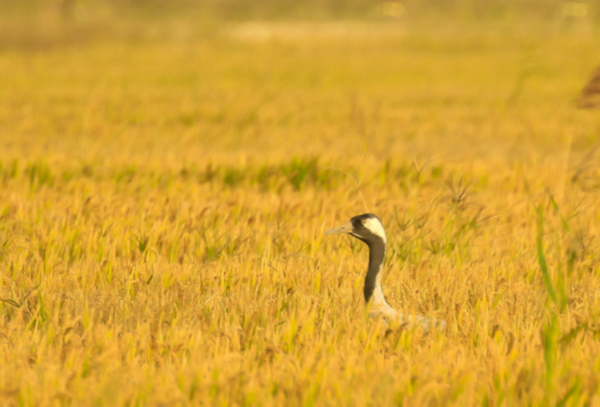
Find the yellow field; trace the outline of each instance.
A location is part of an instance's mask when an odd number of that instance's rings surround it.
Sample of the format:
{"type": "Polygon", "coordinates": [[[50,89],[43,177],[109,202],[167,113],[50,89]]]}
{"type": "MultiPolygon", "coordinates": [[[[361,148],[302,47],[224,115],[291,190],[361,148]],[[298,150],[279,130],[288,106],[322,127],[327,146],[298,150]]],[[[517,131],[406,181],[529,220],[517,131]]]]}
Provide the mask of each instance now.
{"type": "Polygon", "coordinates": [[[14,42],[0,53],[0,312],[0,405],[8,405],[510,405],[600,405],[600,286],[598,240],[600,235],[599,113],[575,109],[577,94],[598,62],[598,32],[577,21],[567,27],[548,25],[521,28],[440,26],[437,32],[390,22],[216,25],[209,29],[164,26],[159,33],[106,38],[14,42]],[[323,236],[323,232],[363,212],[374,212],[385,222],[389,243],[383,289],[392,307],[447,320],[448,329],[424,336],[418,331],[385,328],[367,320],[362,291],[368,248],[348,236],[323,236]]]}

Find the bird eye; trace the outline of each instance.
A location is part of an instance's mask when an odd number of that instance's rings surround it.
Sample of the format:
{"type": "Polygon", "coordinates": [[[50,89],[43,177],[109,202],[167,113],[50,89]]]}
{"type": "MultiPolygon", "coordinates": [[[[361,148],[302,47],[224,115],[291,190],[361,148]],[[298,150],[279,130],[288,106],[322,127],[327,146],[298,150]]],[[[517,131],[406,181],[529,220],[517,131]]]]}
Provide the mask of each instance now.
{"type": "Polygon", "coordinates": [[[362,225],[366,225],[367,222],[366,219],[362,219],[361,221],[362,225]]]}

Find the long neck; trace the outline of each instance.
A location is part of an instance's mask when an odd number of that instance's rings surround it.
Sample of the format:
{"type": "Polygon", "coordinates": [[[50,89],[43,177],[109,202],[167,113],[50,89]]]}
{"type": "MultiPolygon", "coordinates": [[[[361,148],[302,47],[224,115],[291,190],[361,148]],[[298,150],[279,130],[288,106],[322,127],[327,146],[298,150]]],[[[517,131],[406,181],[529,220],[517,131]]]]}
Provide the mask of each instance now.
{"type": "Polygon", "coordinates": [[[369,248],[369,262],[368,271],[365,279],[364,292],[365,301],[368,303],[372,298],[374,304],[383,301],[384,304],[385,301],[381,287],[381,275],[385,254],[386,246],[384,240],[378,240],[368,244],[369,248]]]}

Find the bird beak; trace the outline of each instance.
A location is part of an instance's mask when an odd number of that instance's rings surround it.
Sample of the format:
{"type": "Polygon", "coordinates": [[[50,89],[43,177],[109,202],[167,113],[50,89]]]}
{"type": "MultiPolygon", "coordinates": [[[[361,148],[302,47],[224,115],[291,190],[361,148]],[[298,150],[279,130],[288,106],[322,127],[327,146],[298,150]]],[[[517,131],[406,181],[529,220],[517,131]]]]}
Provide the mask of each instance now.
{"type": "Polygon", "coordinates": [[[351,222],[347,222],[335,228],[329,230],[324,233],[326,234],[336,234],[351,233],[353,229],[351,222]]]}

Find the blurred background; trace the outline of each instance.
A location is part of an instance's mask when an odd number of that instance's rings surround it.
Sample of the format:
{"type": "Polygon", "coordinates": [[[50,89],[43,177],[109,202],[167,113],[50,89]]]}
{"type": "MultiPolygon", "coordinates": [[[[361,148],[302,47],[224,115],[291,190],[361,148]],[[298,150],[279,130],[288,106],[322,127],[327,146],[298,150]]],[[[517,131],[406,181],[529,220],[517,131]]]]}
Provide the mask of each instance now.
{"type": "Polygon", "coordinates": [[[293,150],[296,155],[363,157],[366,153],[385,160],[393,155],[424,157],[451,152],[482,157],[490,154],[517,155],[528,147],[561,149],[565,134],[586,149],[596,140],[598,127],[594,113],[577,111],[576,106],[582,88],[600,61],[597,46],[600,35],[600,7],[598,2],[546,0],[485,1],[467,0],[389,1],[361,0],[264,1],[232,0],[178,1],[112,0],[1,1],[0,10],[0,86],[2,99],[0,139],[3,157],[46,156],[128,160],[169,156],[174,163],[209,153],[216,160],[240,155],[279,159],[293,150]]]}
{"type": "MultiPolygon", "coordinates": [[[[500,1],[462,0],[408,0],[404,1],[350,0],[311,0],[300,2],[289,0],[269,0],[257,2],[246,0],[176,0],[170,1],[148,0],[28,0],[18,1],[2,0],[1,42],[3,47],[41,47],[111,38],[118,39],[155,39],[159,38],[192,39],[220,32],[224,25],[253,21],[272,22],[295,21],[329,22],[333,21],[366,22],[387,27],[401,27],[409,32],[428,31],[432,34],[440,30],[459,31],[476,28],[482,30],[502,30],[505,34],[535,32],[539,35],[578,31],[590,34],[598,31],[599,9],[597,1],[531,0],[500,1]]],[[[254,27],[256,31],[251,33],[249,27],[244,33],[248,35],[285,35],[265,28],[254,27]]]]}

